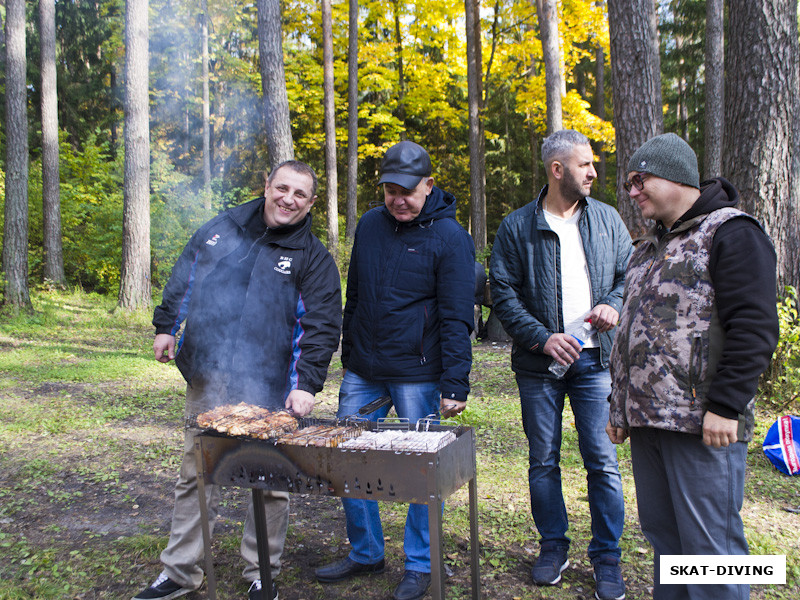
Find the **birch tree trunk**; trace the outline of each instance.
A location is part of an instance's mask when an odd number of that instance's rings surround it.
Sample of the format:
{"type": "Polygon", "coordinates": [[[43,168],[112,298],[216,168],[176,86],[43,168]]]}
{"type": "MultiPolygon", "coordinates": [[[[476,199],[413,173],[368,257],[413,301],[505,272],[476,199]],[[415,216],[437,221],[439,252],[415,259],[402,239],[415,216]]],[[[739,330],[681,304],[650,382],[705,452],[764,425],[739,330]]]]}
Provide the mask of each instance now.
{"type": "Polygon", "coordinates": [[[26,75],[25,0],[6,0],[5,40],[6,46],[6,77],[5,96],[6,108],[5,139],[6,153],[6,194],[4,212],[4,231],[2,257],[5,285],[4,303],[16,310],[32,310],[28,281],[28,178],[29,172],[26,75]]]}
{"type": "Polygon", "coordinates": [[[63,287],[66,282],[63,259],[59,181],[59,140],[56,62],[55,0],[39,0],[39,7],[41,48],[41,104],[42,126],[42,169],[44,280],[54,285],[63,287]]]}
{"type": "Polygon", "coordinates": [[[322,9],[321,13],[323,40],[323,74],[325,154],[327,212],[327,230],[328,250],[337,262],[339,257],[338,246],[339,237],[338,218],[338,180],[336,150],[335,104],[332,22],[332,11],[331,0],[321,0],[322,9]]]}
{"type": "Polygon", "coordinates": [[[125,124],[124,131],[125,147],[122,263],[118,307],[130,310],[151,306],[150,249],[149,93],[149,61],[148,0],[126,0],[125,29],[125,124]]]}
{"type": "Polygon", "coordinates": [[[796,0],[730,0],[727,80],[725,104],[725,147],[723,153],[723,172],[738,189],[741,195],[740,207],[759,219],[772,239],[778,258],[778,276],[779,292],[786,285],[798,286],[798,246],[800,186],[800,93],[797,6],[796,0]]]}
{"type": "Polygon", "coordinates": [[[283,58],[280,6],[279,0],[258,0],[258,30],[263,99],[263,108],[266,130],[266,137],[271,169],[283,162],[294,158],[294,154],[283,58]]]}
{"type": "Polygon", "coordinates": [[[637,148],[650,138],[663,132],[663,122],[659,47],[654,0],[608,0],[611,64],[616,146],[618,209],[623,220],[634,237],[645,231],[647,224],[623,187],[627,174],[627,163],[637,148]]]}

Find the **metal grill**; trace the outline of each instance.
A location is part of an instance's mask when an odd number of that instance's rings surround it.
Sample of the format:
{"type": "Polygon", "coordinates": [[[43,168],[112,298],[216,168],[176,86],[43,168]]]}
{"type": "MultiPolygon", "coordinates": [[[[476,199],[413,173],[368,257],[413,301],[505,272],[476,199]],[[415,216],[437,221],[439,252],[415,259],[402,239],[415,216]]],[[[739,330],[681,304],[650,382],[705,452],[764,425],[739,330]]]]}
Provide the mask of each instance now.
{"type": "MultiPolygon", "coordinates": [[[[229,436],[207,431],[195,437],[198,476],[199,498],[205,498],[204,484],[252,488],[263,589],[271,589],[266,525],[263,521],[263,490],[424,504],[428,505],[431,547],[432,597],[436,600],[445,598],[442,553],[442,519],[441,502],[465,484],[469,483],[472,599],[480,599],[477,512],[477,498],[474,432],[472,428],[447,426],[429,422],[421,425],[429,431],[453,433],[456,439],[434,451],[383,449],[360,449],[277,443],[273,440],[260,440],[229,436]]],[[[210,599],[216,600],[216,582],[214,577],[205,503],[200,500],[210,599]]],[[[358,427],[366,431],[409,428],[408,423],[400,420],[385,420],[377,422],[358,421],[358,427]]],[[[301,428],[318,420],[301,422],[301,428]]]]}

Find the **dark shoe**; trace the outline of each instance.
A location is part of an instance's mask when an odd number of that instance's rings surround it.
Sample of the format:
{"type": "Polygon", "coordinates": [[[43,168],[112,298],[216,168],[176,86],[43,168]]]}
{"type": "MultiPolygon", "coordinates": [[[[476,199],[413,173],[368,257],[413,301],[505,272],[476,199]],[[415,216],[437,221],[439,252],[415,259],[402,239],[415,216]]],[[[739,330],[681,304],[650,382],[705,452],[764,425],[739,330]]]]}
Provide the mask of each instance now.
{"type": "Polygon", "coordinates": [[[536,585],[556,585],[561,579],[561,573],[569,566],[567,548],[562,546],[543,546],[538,557],[531,570],[531,575],[533,580],[536,585]]]}
{"type": "Polygon", "coordinates": [[[346,557],[341,560],[319,568],[315,570],[315,575],[318,581],[322,583],[329,583],[341,581],[360,575],[383,573],[385,566],[385,562],[383,559],[376,563],[370,564],[364,564],[355,562],[348,557],[346,557]]]}
{"type": "Polygon", "coordinates": [[[431,584],[431,575],[428,573],[406,570],[401,581],[396,588],[393,595],[393,600],[417,600],[423,597],[431,584]]]}
{"type": "MultiPolygon", "coordinates": [[[[260,579],[253,581],[249,589],[249,600],[268,600],[263,593],[261,581],[260,579]]],[[[274,581],[272,583],[272,589],[271,600],[278,600],[278,594],[277,587],[274,581]]]]}
{"type": "Polygon", "coordinates": [[[170,579],[162,573],[151,586],[143,590],[131,600],[171,600],[192,592],[193,589],[183,587],[179,584],[170,579]]]}
{"type": "Polygon", "coordinates": [[[625,597],[625,592],[626,588],[619,564],[619,560],[616,556],[602,555],[593,559],[594,577],[596,584],[596,588],[595,597],[599,600],[623,600],[625,597]]]}

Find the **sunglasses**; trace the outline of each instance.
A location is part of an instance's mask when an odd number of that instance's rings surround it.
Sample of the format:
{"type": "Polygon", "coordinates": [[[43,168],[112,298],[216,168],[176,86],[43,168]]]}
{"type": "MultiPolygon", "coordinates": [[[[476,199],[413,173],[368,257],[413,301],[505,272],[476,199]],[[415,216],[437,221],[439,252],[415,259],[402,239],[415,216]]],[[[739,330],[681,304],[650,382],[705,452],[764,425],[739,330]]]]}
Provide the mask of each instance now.
{"type": "Polygon", "coordinates": [[[637,190],[642,191],[644,186],[644,183],[647,177],[646,174],[643,178],[642,174],[637,174],[632,176],[630,180],[626,180],[623,184],[624,189],[628,192],[631,192],[632,187],[636,187],[637,190]]]}

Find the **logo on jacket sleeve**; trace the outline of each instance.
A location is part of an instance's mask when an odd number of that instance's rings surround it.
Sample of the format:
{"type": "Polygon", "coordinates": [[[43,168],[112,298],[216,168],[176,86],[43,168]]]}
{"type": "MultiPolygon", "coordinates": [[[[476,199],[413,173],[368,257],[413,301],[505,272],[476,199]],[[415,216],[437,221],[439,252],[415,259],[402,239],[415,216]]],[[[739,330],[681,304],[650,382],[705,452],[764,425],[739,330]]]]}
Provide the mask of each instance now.
{"type": "Polygon", "coordinates": [[[206,241],[205,243],[210,246],[214,246],[218,243],[218,239],[220,238],[219,234],[215,234],[215,235],[206,241]]]}
{"type": "Polygon", "coordinates": [[[291,275],[291,270],[292,262],[293,258],[281,256],[278,261],[276,267],[275,265],[274,270],[280,273],[287,275],[291,275]]]}

